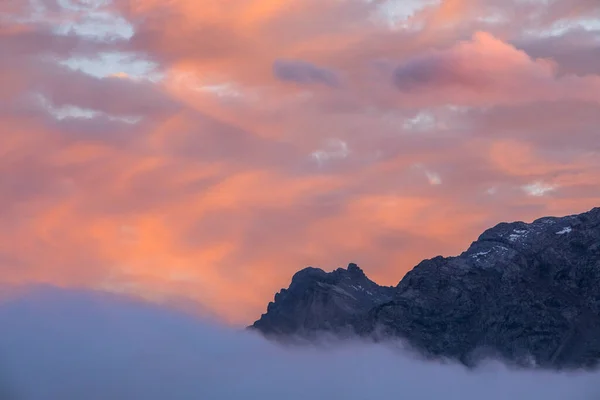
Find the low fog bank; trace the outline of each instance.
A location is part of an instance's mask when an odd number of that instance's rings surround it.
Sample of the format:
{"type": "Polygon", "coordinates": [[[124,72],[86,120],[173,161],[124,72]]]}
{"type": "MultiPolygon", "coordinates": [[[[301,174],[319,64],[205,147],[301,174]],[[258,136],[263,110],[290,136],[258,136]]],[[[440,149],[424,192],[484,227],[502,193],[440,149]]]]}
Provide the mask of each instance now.
{"type": "Polygon", "coordinates": [[[498,363],[489,363],[471,372],[460,365],[420,361],[381,345],[347,342],[334,346],[304,347],[285,347],[271,343],[252,333],[228,328],[181,313],[121,298],[95,293],[38,288],[8,300],[0,298],[0,400],[172,400],[187,399],[220,400],[239,399],[250,400],[363,399],[367,400],[388,399],[490,399],[591,400],[600,398],[600,373],[563,373],[512,370],[498,363]]]}

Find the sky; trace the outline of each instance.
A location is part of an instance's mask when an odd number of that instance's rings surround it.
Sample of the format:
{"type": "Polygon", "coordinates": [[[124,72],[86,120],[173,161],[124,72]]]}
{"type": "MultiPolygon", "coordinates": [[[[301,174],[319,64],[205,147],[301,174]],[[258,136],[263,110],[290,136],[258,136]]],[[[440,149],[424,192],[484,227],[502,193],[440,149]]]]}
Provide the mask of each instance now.
{"type": "Polygon", "coordinates": [[[240,326],[256,320],[279,289],[288,286],[294,272],[309,265],[329,270],[356,262],[379,284],[394,285],[423,258],[460,254],[485,229],[501,222],[580,213],[600,205],[600,7],[598,0],[170,0],[4,0],[0,1],[0,282],[4,287],[41,284],[128,294],[197,311],[240,326]]]}
{"type": "Polygon", "coordinates": [[[496,361],[485,362],[474,371],[450,362],[425,362],[416,358],[399,343],[375,345],[357,341],[332,342],[325,339],[309,347],[281,347],[257,335],[225,327],[210,321],[124,298],[83,291],[36,288],[7,303],[0,301],[0,324],[3,328],[0,338],[0,397],[5,400],[87,399],[92,400],[166,399],[263,400],[279,399],[300,400],[329,400],[333,399],[362,400],[400,398],[432,400],[531,400],[594,400],[600,393],[600,372],[558,372],[512,369],[496,361]]]}

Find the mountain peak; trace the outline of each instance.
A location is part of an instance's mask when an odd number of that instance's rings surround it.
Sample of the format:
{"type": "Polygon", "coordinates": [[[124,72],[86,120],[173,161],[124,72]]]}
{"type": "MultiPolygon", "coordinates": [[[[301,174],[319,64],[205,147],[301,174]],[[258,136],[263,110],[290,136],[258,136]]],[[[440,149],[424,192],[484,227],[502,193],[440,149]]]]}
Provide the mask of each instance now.
{"type": "Polygon", "coordinates": [[[307,267],[294,274],[292,278],[292,283],[303,281],[309,279],[317,279],[326,277],[327,273],[323,270],[319,268],[307,267]]]}
{"type": "Polygon", "coordinates": [[[287,289],[283,289],[275,295],[274,302],[269,303],[266,313],[251,326],[267,334],[287,334],[298,332],[305,334],[315,331],[330,330],[337,326],[342,327],[347,325],[359,315],[365,313],[376,305],[392,299],[394,288],[380,286],[369,279],[361,268],[356,263],[350,263],[347,269],[339,268],[331,272],[326,272],[320,268],[308,267],[301,270],[294,275],[290,285],[287,289]]]}
{"type": "Polygon", "coordinates": [[[347,271],[353,274],[358,274],[365,275],[363,270],[355,263],[349,263],[347,269],[347,271]]]}
{"type": "Polygon", "coordinates": [[[457,257],[436,257],[422,262],[406,274],[395,288],[379,286],[368,278],[356,263],[350,263],[346,269],[339,268],[329,273],[317,268],[306,268],[295,275],[289,288],[278,293],[265,314],[252,326],[265,334],[310,336],[319,331],[342,333],[350,329],[359,335],[374,338],[401,338],[427,356],[455,358],[469,364],[478,352],[489,351],[507,360],[549,367],[585,367],[596,365],[600,359],[600,207],[586,213],[562,217],[544,217],[529,223],[519,222],[501,223],[483,233],[467,250],[457,257]]]}

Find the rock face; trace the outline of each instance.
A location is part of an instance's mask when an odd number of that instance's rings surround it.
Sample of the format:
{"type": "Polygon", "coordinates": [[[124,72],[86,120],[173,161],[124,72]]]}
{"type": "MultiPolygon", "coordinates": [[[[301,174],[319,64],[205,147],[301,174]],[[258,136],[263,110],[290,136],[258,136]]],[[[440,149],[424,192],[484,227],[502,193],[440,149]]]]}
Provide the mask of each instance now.
{"type": "Polygon", "coordinates": [[[423,261],[407,274],[395,288],[381,287],[371,282],[354,263],[346,270],[340,269],[328,274],[321,270],[310,268],[296,273],[288,290],[282,290],[269,305],[267,312],[252,326],[266,334],[291,335],[312,335],[319,331],[341,332],[351,328],[356,334],[380,339],[390,337],[402,338],[427,356],[456,358],[467,364],[474,362],[478,356],[492,354],[519,363],[534,363],[541,367],[564,368],[593,367],[600,361],[600,207],[583,214],[561,218],[546,217],[527,224],[522,222],[502,223],[486,231],[460,257],[438,257],[423,261]]]}
{"type": "Polygon", "coordinates": [[[396,288],[380,286],[368,279],[362,270],[356,264],[350,263],[347,269],[338,269],[330,273],[316,268],[307,268],[295,274],[288,289],[283,289],[275,295],[275,302],[269,303],[266,313],[252,326],[267,334],[298,334],[304,336],[308,336],[319,331],[338,331],[347,327],[353,328],[352,323],[356,318],[366,318],[368,312],[378,305],[392,301],[396,288]]]}

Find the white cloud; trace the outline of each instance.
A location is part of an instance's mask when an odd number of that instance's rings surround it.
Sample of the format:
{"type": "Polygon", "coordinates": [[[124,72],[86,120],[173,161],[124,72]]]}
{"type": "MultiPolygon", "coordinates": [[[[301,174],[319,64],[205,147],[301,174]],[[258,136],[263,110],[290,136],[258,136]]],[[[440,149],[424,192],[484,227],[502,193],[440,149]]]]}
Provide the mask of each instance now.
{"type": "Polygon", "coordinates": [[[483,15],[477,18],[477,20],[491,25],[502,24],[508,23],[510,20],[508,16],[500,13],[498,12],[493,12],[485,15],[483,15]]]}
{"type": "Polygon", "coordinates": [[[205,92],[213,94],[218,97],[225,98],[231,97],[236,98],[241,97],[242,93],[237,89],[233,83],[220,83],[222,84],[217,84],[198,86],[197,89],[198,91],[205,92]]]}
{"type": "Polygon", "coordinates": [[[442,180],[440,176],[436,173],[428,171],[425,171],[428,181],[430,185],[438,185],[442,184],[442,180]]]}
{"type": "Polygon", "coordinates": [[[73,70],[77,70],[92,76],[99,78],[114,76],[126,77],[132,79],[143,79],[155,82],[161,80],[164,76],[157,70],[158,66],[152,62],[141,58],[137,55],[132,53],[118,52],[103,52],[93,58],[85,57],[73,57],[60,61],[59,64],[63,65],[73,70]]]}
{"type": "Polygon", "coordinates": [[[54,32],[60,35],[65,35],[74,34],[91,39],[100,40],[129,40],[134,34],[134,28],[127,20],[120,16],[107,12],[89,12],[85,14],[85,17],[77,21],[64,21],[55,25],[54,32]]]}
{"type": "Polygon", "coordinates": [[[417,14],[427,7],[434,6],[440,4],[441,0],[387,0],[382,2],[377,9],[376,18],[384,22],[390,29],[418,29],[422,28],[422,24],[413,19],[417,14]]]}
{"type": "Polygon", "coordinates": [[[540,182],[536,182],[522,186],[522,190],[530,196],[541,197],[547,194],[556,190],[558,188],[554,185],[551,185],[540,182]]]}
{"type": "Polygon", "coordinates": [[[524,35],[535,38],[560,37],[570,31],[579,29],[591,32],[600,32],[600,18],[581,18],[579,19],[564,19],[554,22],[549,28],[537,29],[532,29],[524,31],[524,35]]]}
{"type": "Polygon", "coordinates": [[[195,71],[182,71],[170,70],[167,76],[167,86],[179,92],[184,92],[186,97],[191,95],[212,96],[223,102],[242,102],[255,104],[261,97],[260,91],[246,86],[243,86],[234,81],[220,80],[215,77],[207,77],[195,71]]]}
{"type": "Polygon", "coordinates": [[[61,7],[59,12],[51,12],[43,0],[29,0],[29,6],[25,15],[3,15],[0,11],[0,21],[4,19],[25,24],[37,24],[50,27],[57,35],[66,35],[73,34],[95,40],[128,40],[134,35],[135,30],[132,24],[120,15],[108,11],[109,0],[57,0],[56,4],[61,7]]]}
{"type": "Polygon", "coordinates": [[[413,117],[405,120],[403,125],[405,130],[416,131],[425,131],[432,130],[438,128],[438,124],[436,119],[434,115],[429,112],[421,111],[413,117]]]}
{"type": "Polygon", "coordinates": [[[337,159],[343,159],[347,157],[350,153],[347,143],[341,140],[337,139],[331,139],[327,141],[326,146],[322,149],[317,150],[311,153],[311,157],[316,160],[319,165],[322,165],[324,162],[337,159]]]}
{"type": "Polygon", "coordinates": [[[68,10],[79,11],[91,11],[96,10],[109,4],[110,4],[111,0],[57,0],[57,3],[62,7],[68,10]]]}
{"type": "Polygon", "coordinates": [[[442,179],[440,175],[436,172],[434,172],[426,168],[424,165],[420,164],[413,164],[410,168],[422,171],[427,179],[428,183],[433,186],[441,185],[442,183],[442,179]]]}
{"type": "Polygon", "coordinates": [[[46,97],[38,93],[34,97],[38,102],[39,105],[55,119],[61,121],[67,119],[92,119],[102,117],[104,117],[112,121],[130,124],[136,124],[142,120],[142,116],[118,116],[110,115],[100,111],[86,108],[83,108],[76,105],[70,105],[56,106],[46,97]]]}

